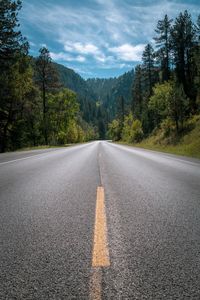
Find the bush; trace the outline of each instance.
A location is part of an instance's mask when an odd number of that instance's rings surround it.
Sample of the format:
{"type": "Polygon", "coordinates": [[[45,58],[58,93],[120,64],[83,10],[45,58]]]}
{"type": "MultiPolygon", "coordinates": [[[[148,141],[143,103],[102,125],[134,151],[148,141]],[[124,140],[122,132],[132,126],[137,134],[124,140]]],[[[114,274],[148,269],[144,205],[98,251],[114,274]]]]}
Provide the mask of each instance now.
{"type": "Polygon", "coordinates": [[[163,138],[168,137],[175,132],[175,127],[174,123],[170,118],[166,118],[161,124],[161,125],[160,129],[161,127],[162,136],[163,138]]]}
{"type": "Polygon", "coordinates": [[[121,127],[120,122],[118,119],[114,119],[108,126],[108,138],[109,136],[112,140],[116,141],[120,140],[121,127]]]}
{"type": "Polygon", "coordinates": [[[129,114],[129,115],[125,117],[124,126],[123,125],[122,136],[122,140],[129,143],[132,143],[141,141],[143,137],[142,123],[138,120],[136,118],[136,120],[134,119],[132,114],[129,114]]]}

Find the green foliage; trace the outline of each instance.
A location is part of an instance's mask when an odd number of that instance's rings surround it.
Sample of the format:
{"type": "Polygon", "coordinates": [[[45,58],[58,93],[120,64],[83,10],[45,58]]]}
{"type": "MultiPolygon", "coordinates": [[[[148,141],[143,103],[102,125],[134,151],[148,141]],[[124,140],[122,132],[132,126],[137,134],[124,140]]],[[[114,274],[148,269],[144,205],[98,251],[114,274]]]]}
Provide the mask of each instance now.
{"type": "Polygon", "coordinates": [[[182,85],[177,85],[177,84],[173,82],[172,86],[172,90],[169,96],[168,103],[168,113],[170,118],[175,122],[176,126],[177,133],[180,131],[178,130],[183,130],[184,121],[188,114],[188,110],[189,100],[186,95],[185,93],[182,85]]]}
{"type": "Polygon", "coordinates": [[[161,74],[161,81],[163,82],[170,79],[170,54],[171,50],[170,35],[172,19],[169,19],[167,15],[165,15],[164,19],[158,21],[156,30],[154,31],[156,32],[158,36],[154,38],[155,41],[157,45],[157,47],[159,47],[158,51],[155,52],[157,60],[160,64],[161,74]]]}
{"type": "Polygon", "coordinates": [[[115,140],[121,139],[130,143],[140,141],[142,137],[146,136],[153,132],[159,132],[160,141],[178,140],[186,131],[193,130],[194,125],[191,116],[200,110],[200,15],[195,25],[188,11],[180,13],[173,23],[167,15],[163,19],[158,21],[155,39],[157,48],[156,52],[149,43],[142,54],[142,64],[132,70],[117,78],[103,79],[91,79],[85,80],[72,70],[52,62],[48,49],[42,47],[38,58],[32,60],[28,55],[28,44],[19,31],[19,24],[17,16],[21,8],[21,1],[1,0],[0,11],[0,144],[0,151],[12,150],[17,148],[42,144],[61,144],[81,142],[99,138],[104,139],[106,135],[115,140]]]}
{"type": "Polygon", "coordinates": [[[152,48],[151,44],[147,44],[143,52],[142,56],[143,66],[142,64],[143,74],[143,79],[145,82],[145,87],[146,93],[148,97],[151,96],[152,92],[152,88],[155,81],[155,55],[153,47],[152,48]]]}
{"type": "Polygon", "coordinates": [[[49,133],[50,143],[56,143],[60,144],[71,143],[78,140],[78,133],[75,124],[76,117],[78,112],[79,108],[77,101],[77,98],[75,93],[67,89],[64,89],[54,94],[48,94],[49,112],[49,121],[48,119],[49,127],[49,133]],[[72,131],[70,134],[70,130],[72,131]]]}
{"type": "MultiPolygon", "coordinates": [[[[181,135],[185,129],[185,125],[189,116],[196,113],[200,108],[200,60],[200,15],[194,25],[191,16],[186,10],[178,15],[174,22],[166,14],[163,20],[158,21],[156,31],[157,35],[155,38],[157,50],[154,52],[150,44],[146,46],[142,56],[143,64],[136,67],[135,78],[133,84],[133,100],[132,107],[133,115],[141,121],[145,135],[148,136],[154,130],[160,126],[165,128],[170,121],[174,130],[170,131],[172,135],[181,135]]],[[[165,129],[163,132],[167,132],[165,129]]]]}
{"type": "Polygon", "coordinates": [[[172,90],[173,88],[171,82],[166,82],[162,84],[156,84],[154,88],[153,89],[153,94],[150,98],[148,105],[149,109],[151,110],[154,115],[155,121],[155,125],[158,126],[162,120],[168,116],[168,110],[169,100],[172,94],[172,90]]]}
{"type": "Polygon", "coordinates": [[[17,16],[21,8],[21,1],[19,0],[15,1],[9,0],[1,0],[0,5],[0,59],[1,63],[5,66],[9,64],[14,60],[15,60],[15,55],[24,51],[27,47],[26,39],[23,38],[20,31],[18,30],[19,24],[17,16]]]}
{"type": "Polygon", "coordinates": [[[66,139],[67,143],[75,143],[79,141],[78,138],[79,138],[78,131],[78,126],[76,122],[75,121],[74,119],[73,121],[71,121],[68,125],[66,135],[66,139]]]}
{"type": "Polygon", "coordinates": [[[133,98],[132,105],[132,109],[133,113],[136,118],[140,118],[142,113],[143,94],[142,77],[143,75],[141,65],[137,65],[135,71],[135,76],[133,84],[132,93],[133,98]]]}
{"type": "Polygon", "coordinates": [[[50,92],[54,91],[58,86],[58,75],[52,63],[49,51],[46,47],[44,47],[39,50],[40,54],[35,63],[36,69],[35,79],[38,86],[41,91],[41,95],[43,102],[43,123],[42,125],[43,129],[43,133],[46,145],[48,144],[49,128],[49,124],[48,119],[49,121],[48,110],[48,104],[47,93],[50,92]]]}
{"type": "Polygon", "coordinates": [[[175,71],[176,77],[179,83],[183,85],[184,91],[188,97],[192,98],[194,97],[193,92],[193,77],[190,70],[192,51],[195,39],[195,30],[194,25],[192,21],[191,15],[186,10],[184,13],[180,13],[178,17],[176,18],[175,23],[171,30],[171,41],[173,52],[173,56],[175,67],[175,71]]]}
{"type": "Polygon", "coordinates": [[[141,141],[143,136],[142,123],[138,120],[133,118],[133,115],[130,113],[129,115],[125,117],[124,126],[123,125],[122,136],[122,140],[129,143],[132,143],[141,141]]]}
{"type": "Polygon", "coordinates": [[[155,119],[156,126],[158,126],[162,120],[166,118],[170,118],[176,125],[177,132],[183,129],[183,123],[188,113],[188,109],[189,101],[183,90],[183,86],[176,83],[176,82],[172,81],[170,82],[166,82],[163,84],[158,84],[154,87],[153,91],[153,95],[151,97],[149,101],[149,109],[153,111],[155,119]]]}
{"type": "Polygon", "coordinates": [[[27,63],[24,67],[22,61],[28,50],[28,45],[26,41],[22,36],[20,31],[18,30],[19,24],[17,17],[18,12],[21,8],[21,1],[2,0],[0,7],[0,80],[0,151],[4,151],[10,142],[10,131],[16,116],[20,110],[23,99],[27,91],[26,86],[25,87],[25,91],[23,91],[24,85],[24,80],[22,75],[26,73],[27,63]]]}
{"type": "Polygon", "coordinates": [[[52,64],[55,68],[58,74],[59,80],[62,86],[69,89],[73,91],[77,94],[77,100],[80,105],[80,109],[82,118],[87,122],[94,125],[97,121],[97,112],[96,101],[98,97],[96,95],[93,90],[92,86],[88,85],[86,81],[78,74],[74,71],[62,65],[56,63],[52,63],[52,64]]]}
{"type": "Polygon", "coordinates": [[[32,93],[34,89],[33,80],[32,81],[33,73],[31,66],[30,66],[28,57],[21,55],[15,63],[10,66],[6,73],[0,75],[0,81],[4,83],[4,87],[8,90],[1,99],[0,107],[1,119],[1,141],[2,151],[4,151],[4,147],[7,148],[13,149],[23,144],[23,139],[20,138],[20,131],[25,137],[25,132],[22,125],[25,124],[25,109],[27,106],[27,99],[28,95],[32,93]],[[1,76],[4,75],[4,78],[1,76]]]}
{"type": "Polygon", "coordinates": [[[164,120],[161,125],[161,128],[153,133],[150,137],[135,145],[136,146],[145,148],[155,150],[172,153],[180,155],[192,156],[195,157],[200,158],[200,115],[194,115],[193,117],[188,119],[185,125],[187,129],[181,136],[176,136],[176,129],[174,123],[169,119],[164,120]],[[192,128],[191,126],[192,123],[192,128]]]}
{"type": "Polygon", "coordinates": [[[125,110],[129,109],[132,100],[131,89],[134,77],[134,70],[125,73],[117,78],[113,78],[103,79],[96,78],[88,79],[86,82],[89,90],[92,90],[93,95],[95,95],[95,99],[100,103],[101,103],[103,108],[105,112],[105,116],[104,121],[106,127],[107,127],[107,123],[117,117],[118,109],[118,101],[120,97],[124,97],[124,102],[125,110]]]}
{"type": "Polygon", "coordinates": [[[108,126],[108,137],[112,139],[114,141],[118,141],[120,140],[121,130],[121,125],[119,120],[118,119],[114,119],[108,126]]]}
{"type": "Polygon", "coordinates": [[[161,131],[161,136],[160,134],[161,139],[170,137],[174,137],[175,135],[176,130],[174,122],[170,119],[172,118],[167,117],[167,118],[163,120],[160,127],[161,131]]]}

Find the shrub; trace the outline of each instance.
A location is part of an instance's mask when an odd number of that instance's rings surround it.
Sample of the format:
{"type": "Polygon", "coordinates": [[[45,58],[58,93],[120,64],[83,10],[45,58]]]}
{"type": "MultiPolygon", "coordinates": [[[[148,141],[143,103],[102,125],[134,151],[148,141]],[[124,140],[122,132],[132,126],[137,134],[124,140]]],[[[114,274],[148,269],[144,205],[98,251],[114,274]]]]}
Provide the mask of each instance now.
{"type": "Polygon", "coordinates": [[[133,118],[133,116],[134,115],[130,114],[129,115],[125,117],[124,126],[123,125],[122,136],[122,140],[126,142],[132,143],[141,141],[143,137],[142,123],[138,120],[133,118]]]}

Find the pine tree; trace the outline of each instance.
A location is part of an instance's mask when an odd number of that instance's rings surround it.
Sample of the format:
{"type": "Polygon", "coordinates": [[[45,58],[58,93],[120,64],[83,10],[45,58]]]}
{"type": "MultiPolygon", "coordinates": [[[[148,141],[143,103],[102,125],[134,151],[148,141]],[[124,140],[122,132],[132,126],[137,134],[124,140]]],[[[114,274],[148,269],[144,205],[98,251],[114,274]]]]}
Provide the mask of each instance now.
{"type": "Polygon", "coordinates": [[[197,19],[197,21],[195,25],[196,39],[197,42],[200,46],[200,14],[197,19]]]}
{"type": "Polygon", "coordinates": [[[143,69],[144,75],[145,85],[147,89],[147,97],[151,96],[152,94],[152,89],[154,81],[154,51],[153,47],[149,44],[147,44],[144,50],[142,57],[143,65],[143,69]]]}
{"type": "Polygon", "coordinates": [[[142,70],[141,65],[137,65],[135,69],[135,75],[133,84],[132,95],[132,109],[133,115],[137,118],[141,120],[142,108],[143,95],[142,88],[142,70]]]}
{"type": "Polygon", "coordinates": [[[123,96],[119,96],[119,98],[117,100],[117,117],[119,121],[120,127],[120,138],[122,133],[124,121],[125,115],[125,100],[123,96]]]}
{"type": "Polygon", "coordinates": [[[182,130],[183,130],[183,124],[185,119],[186,119],[188,112],[188,108],[189,100],[186,95],[183,88],[183,85],[173,81],[172,84],[172,89],[168,102],[168,114],[171,119],[175,122],[177,134],[182,130]]]}
{"type": "Polygon", "coordinates": [[[39,50],[40,54],[39,56],[36,60],[36,82],[38,85],[42,93],[43,107],[43,132],[46,146],[48,143],[48,114],[47,116],[48,110],[48,104],[47,93],[52,91],[58,88],[59,86],[59,82],[57,73],[52,63],[52,60],[50,56],[49,50],[45,47],[44,47],[39,50]]]}
{"type": "Polygon", "coordinates": [[[0,136],[0,150],[2,153],[6,149],[8,141],[8,131],[14,120],[16,114],[18,110],[19,104],[16,102],[21,100],[17,97],[15,92],[20,88],[20,81],[16,83],[16,77],[20,76],[19,71],[22,75],[22,71],[27,72],[23,66],[20,67],[18,62],[23,61],[23,57],[27,56],[28,50],[28,44],[18,29],[19,23],[17,18],[18,12],[21,8],[21,1],[1,0],[0,7],[0,71],[1,69],[0,78],[0,136]]]}
{"type": "Polygon", "coordinates": [[[154,31],[159,35],[153,39],[155,40],[155,41],[159,49],[156,53],[156,55],[160,63],[161,67],[162,77],[162,81],[169,80],[170,76],[170,52],[171,48],[170,41],[170,34],[172,19],[169,19],[167,15],[166,14],[163,20],[159,20],[157,24],[157,29],[154,31]]]}
{"type": "Polygon", "coordinates": [[[192,64],[193,70],[194,86],[195,92],[196,90],[196,95],[195,108],[200,108],[200,16],[199,14],[197,21],[197,22],[195,25],[196,38],[195,39],[195,44],[193,48],[192,64]]]}
{"type": "Polygon", "coordinates": [[[1,0],[0,9],[0,56],[1,70],[2,68],[2,63],[6,63],[8,60],[12,60],[15,59],[16,53],[21,52],[23,48],[27,50],[27,43],[25,38],[23,38],[21,32],[18,30],[19,24],[17,17],[18,16],[18,12],[21,8],[21,1],[19,0],[15,1],[9,0],[1,0]]]}
{"type": "Polygon", "coordinates": [[[183,84],[184,90],[187,96],[191,98],[195,98],[192,92],[191,94],[192,88],[192,83],[193,81],[191,71],[192,48],[194,44],[195,33],[194,26],[191,19],[191,15],[186,11],[179,14],[178,18],[176,18],[174,26],[172,27],[171,34],[172,47],[173,51],[175,67],[175,71],[177,79],[180,84],[183,84]]]}

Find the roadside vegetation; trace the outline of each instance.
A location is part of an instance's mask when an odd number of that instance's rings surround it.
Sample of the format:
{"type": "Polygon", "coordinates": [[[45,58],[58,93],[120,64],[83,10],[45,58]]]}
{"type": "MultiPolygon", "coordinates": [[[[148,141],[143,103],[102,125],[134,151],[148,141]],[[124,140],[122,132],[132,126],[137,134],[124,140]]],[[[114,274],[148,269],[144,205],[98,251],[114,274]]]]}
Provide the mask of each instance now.
{"type": "Polygon", "coordinates": [[[131,144],[167,151],[177,151],[181,154],[199,156],[200,149],[199,144],[200,86],[200,16],[194,21],[188,11],[181,12],[174,21],[167,15],[157,23],[154,36],[155,48],[150,43],[146,45],[141,59],[142,63],[132,70],[117,78],[101,79],[96,78],[85,80],[78,75],[74,71],[52,62],[49,50],[45,47],[39,49],[38,57],[33,58],[29,54],[29,43],[19,30],[18,14],[22,6],[22,1],[2,0],[0,7],[0,145],[0,152],[11,151],[22,148],[42,146],[58,146],[106,138],[131,144]]]}
{"type": "Polygon", "coordinates": [[[61,145],[86,141],[97,138],[98,134],[94,125],[89,123],[83,118],[83,114],[80,110],[80,101],[76,93],[64,87],[60,81],[59,75],[53,63],[48,49],[44,47],[39,50],[39,55],[36,59],[29,56],[29,43],[19,30],[18,13],[22,5],[21,1],[2,0],[0,6],[0,106],[0,152],[14,150],[26,147],[33,147],[39,145],[61,145]]]}
{"type": "Polygon", "coordinates": [[[131,112],[124,109],[124,103],[119,107],[117,116],[109,125],[108,136],[113,140],[127,143],[142,147],[196,157],[200,157],[200,15],[195,23],[192,22],[191,15],[186,11],[180,14],[173,22],[166,14],[163,20],[158,21],[155,38],[156,50],[149,43],[145,48],[142,58],[143,64],[136,66],[132,92],[132,101],[131,112]]]}
{"type": "Polygon", "coordinates": [[[135,143],[126,141],[127,142],[120,141],[120,143],[142,148],[158,151],[170,153],[180,155],[193,157],[200,158],[200,115],[196,115],[187,121],[187,127],[185,127],[185,132],[182,133],[182,135],[176,135],[175,128],[171,129],[175,132],[170,135],[166,134],[166,127],[157,129],[147,138],[139,142],[135,143]]]}

